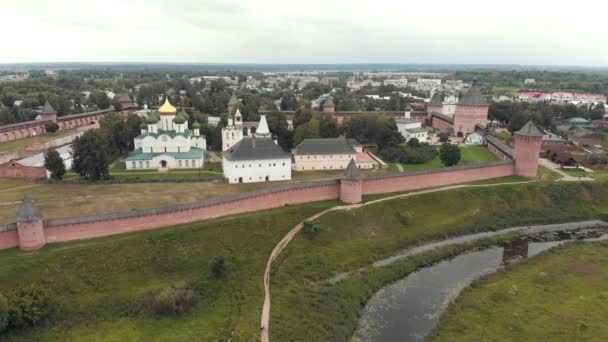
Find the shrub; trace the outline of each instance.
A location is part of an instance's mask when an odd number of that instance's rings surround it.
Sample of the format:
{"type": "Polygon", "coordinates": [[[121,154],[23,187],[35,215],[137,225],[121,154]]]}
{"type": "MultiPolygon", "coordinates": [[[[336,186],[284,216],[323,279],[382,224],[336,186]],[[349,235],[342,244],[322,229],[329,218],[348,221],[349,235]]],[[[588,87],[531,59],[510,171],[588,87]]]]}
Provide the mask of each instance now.
{"type": "Polygon", "coordinates": [[[217,256],[213,258],[213,259],[210,266],[211,270],[212,273],[215,278],[220,278],[224,275],[225,271],[225,260],[223,256],[217,256]]]}
{"type": "Polygon", "coordinates": [[[439,143],[440,142],[444,143],[449,141],[449,134],[447,133],[442,132],[438,134],[439,139],[439,143]]]}
{"type": "Polygon", "coordinates": [[[184,283],[169,287],[163,290],[152,299],[151,308],[156,315],[163,316],[176,316],[188,313],[192,310],[198,301],[198,298],[195,292],[184,283]]]}
{"type": "Polygon", "coordinates": [[[405,211],[400,213],[399,216],[400,223],[404,226],[410,225],[409,224],[413,216],[409,211],[405,211]]]}
{"type": "Polygon", "coordinates": [[[45,131],[48,133],[53,133],[58,131],[59,129],[59,127],[57,123],[53,122],[48,122],[44,124],[45,131]]]}
{"type": "Polygon", "coordinates": [[[13,329],[36,325],[39,322],[48,316],[50,311],[50,295],[47,290],[37,285],[33,284],[29,286],[19,289],[8,298],[9,306],[9,328],[13,329]]]}
{"type": "Polygon", "coordinates": [[[319,234],[320,230],[320,223],[317,221],[306,221],[304,222],[303,231],[304,233],[307,237],[312,238],[316,237],[319,234]]]}
{"type": "Polygon", "coordinates": [[[0,294],[0,333],[1,333],[7,328],[8,324],[9,313],[8,302],[6,298],[0,294]]]}

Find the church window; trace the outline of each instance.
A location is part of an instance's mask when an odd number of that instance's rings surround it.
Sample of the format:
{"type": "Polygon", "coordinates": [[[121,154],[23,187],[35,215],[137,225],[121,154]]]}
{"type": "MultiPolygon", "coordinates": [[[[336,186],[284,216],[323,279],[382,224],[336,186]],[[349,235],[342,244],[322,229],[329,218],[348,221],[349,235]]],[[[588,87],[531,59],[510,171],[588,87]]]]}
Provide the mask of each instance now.
{"type": "Polygon", "coordinates": [[[148,161],[146,161],[146,168],[149,168],[150,166],[150,162],[148,161]]]}
{"type": "Polygon", "coordinates": [[[182,160],[178,160],[178,167],[182,167],[182,160]]]}
{"type": "Polygon", "coordinates": [[[136,168],[136,163],[134,160],[132,163],[132,168],[136,168]]]}
{"type": "Polygon", "coordinates": [[[249,164],[249,167],[251,167],[251,164],[249,164]]]}
{"type": "Polygon", "coordinates": [[[142,168],[143,166],[143,162],[141,161],[139,161],[139,168],[142,168]]]}
{"type": "Polygon", "coordinates": [[[189,160],[185,160],[185,167],[189,167],[189,160]]]}
{"type": "Polygon", "coordinates": [[[262,164],[259,164],[259,167],[262,167],[262,164]]]}
{"type": "Polygon", "coordinates": [[[283,162],[283,166],[285,166],[285,162],[283,162]]]}

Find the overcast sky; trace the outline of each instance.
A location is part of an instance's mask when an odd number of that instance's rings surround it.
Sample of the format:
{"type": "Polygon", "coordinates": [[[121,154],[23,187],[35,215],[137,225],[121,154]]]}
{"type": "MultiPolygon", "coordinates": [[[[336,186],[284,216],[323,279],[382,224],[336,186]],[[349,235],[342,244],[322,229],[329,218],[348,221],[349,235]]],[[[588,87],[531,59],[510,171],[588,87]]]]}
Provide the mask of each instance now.
{"type": "Polygon", "coordinates": [[[3,0],[0,9],[0,29],[4,43],[0,55],[0,63],[76,61],[114,61],[232,63],[429,63],[591,65],[608,66],[608,1],[516,0],[504,1],[482,0],[395,0],[216,0],[3,0]]]}

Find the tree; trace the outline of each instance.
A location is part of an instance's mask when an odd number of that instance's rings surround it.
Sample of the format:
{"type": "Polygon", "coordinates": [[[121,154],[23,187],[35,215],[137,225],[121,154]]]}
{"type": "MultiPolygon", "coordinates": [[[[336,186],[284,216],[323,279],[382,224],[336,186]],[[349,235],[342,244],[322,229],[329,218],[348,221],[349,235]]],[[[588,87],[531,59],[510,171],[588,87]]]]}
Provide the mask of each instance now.
{"type": "Polygon", "coordinates": [[[64,162],[59,153],[55,150],[50,150],[45,154],[44,161],[44,165],[50,173],[52,179],[58,180],[62,179],[66,172],[66,167],[64,162]]]}
{"type": "Polygon", "coordinates": [[[321,138],[334,138],[339,136],[339,132],[337,120],[335,118],[332,113],[322,113],[317,115],[320,123],[319,126],[319,133],[321,138]]]}
{"type": "Polygon", "coordinates": [[[97,91],[96,92],[92,92],[89,97],[88,101],[96,106],[100,109],[106,109],[110,107],[111,103],[110,99],[108,97],[105,92],[97,91]]]}
{"type": "Polygon", "coordinates": [[[110,154],[115,155],[121,154],[128,151],[130,145],[132,145],[132,137],[128,134],[128,130],[126,126],[124,117],[117,113],[111,113],[104,116],[104,118],[100,120],[100,131],[107,143],[108,151],[110,154]]]}
{"type": "Polygon", "coordinates": [[[303,227],[303,231],[306,236],[310,238],[314,238],[315,237],[319,234],[320,230],[320,223],[317,221],[305,221],[303,227]]]}
{"type": "Polygon", "coordinates": [[[290,150],[293,145],[293,140],[294,136],[293,132],[289,131],[287,128],[288,125],[287,120],[285,113],[274,110],[267,115],[267,121],[271,134],[276,137],[280,146],[285,150],[290,150]]]}
{"type": "Polygon", "coordinates": [[[447,167],[455,165],[460,161],[461,157],[461,153],[460,148],[456,145],[448,143],[443,143],[440,149],[440,158],[443,164],[447,167]]]}
{"type": "Polygon", "coordinates": [[[220,278],[224,275],[225,271],[225,260],[223,256],[217,256],[213,258],[213,259],[210,266],[212,274],[215,278],[220,278]]]}
{"type": "Polygon", "coordinates": [[[420,146],[420,142],[419,139],[415,138],[412,138],[407,142],[407,146],[410,147],[418,147],[420,146]]]}
{"type": "Polygon", "coordinates": [[[299,126],[308,122],[312,119],[312,111],[309,109],[302,107],[301,107],[297,109],[293,119],[293,125],[295,129],[299,126]]]}
{"type": "Polygon", "coordinates": [[[59,129],[59,127],[57,123],[53,122],[46,122],[44,125],[45,131],[48,133],[53,133],[58,131],[59,129]]]}
{"type": "Polygon", "coordinates": [[[294,140],[294,145],[296,146],[305,139],[316,138],[320,138],[320,128],[319,130],[320,123],[318,119],[313,119],[308,122],[297,127],[295,131],[294,140]]]}
{"type": "Polygon", "coordinates": [[[109,173],[109,166],[108,157],[106,150],[108,149],[107,144],[100,130],[96,129],[92,129],[85,132],[82,136],[78,137],[73,141],[72,148],[72,152],[73,160],[72,169],[82,177],[91,180],[97,180],[108,177],[109,173]]]}
{"type": "Polygon", "coordinates": [[[346,121],[342,127],[348,138],[353,138],[362,143],[375,143],[380,150],[399,145],[405,140],[398,130],[394,119],[376,114],[361,114],[353,117],[346,121]]]}

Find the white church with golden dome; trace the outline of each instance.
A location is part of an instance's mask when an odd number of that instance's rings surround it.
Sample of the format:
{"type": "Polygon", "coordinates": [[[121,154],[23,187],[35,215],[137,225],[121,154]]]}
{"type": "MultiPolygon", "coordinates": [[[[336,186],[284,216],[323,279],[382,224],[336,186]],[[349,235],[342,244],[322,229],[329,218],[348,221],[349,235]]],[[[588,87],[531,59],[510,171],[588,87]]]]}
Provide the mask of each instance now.
{"type": "Polygon", "coordinates": [[[206,137],[200,134],[200,126],[199,122],[194,122],[191,128],[188,127],[189,116],[185,110],[178,111],[166,98],[164,104],[156,111],[149,113],[144,123],[140,126],[141,134],[134,139],[134,151],[130,153],[126,159],[126,169],[131,170],[154,170],[164,171],[172,169],[192,169],[203,168],[206,148],[206,137]]]}

